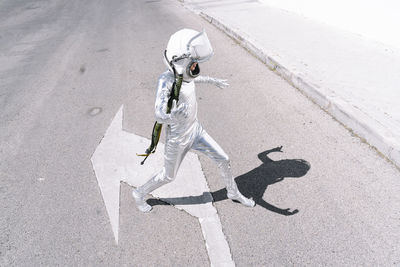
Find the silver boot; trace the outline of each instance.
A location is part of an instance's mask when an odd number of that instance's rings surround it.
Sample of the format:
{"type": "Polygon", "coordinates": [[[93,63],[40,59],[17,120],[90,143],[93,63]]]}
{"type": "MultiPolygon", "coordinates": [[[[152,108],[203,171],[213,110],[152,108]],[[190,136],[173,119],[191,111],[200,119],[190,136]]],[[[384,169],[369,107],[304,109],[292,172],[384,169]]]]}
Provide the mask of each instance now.
{"type": "Polygon", "coordinates": [[[145,200],[146,195],[150,193],[156,189],[169,182],[169,180],[165,179],[164,170],[163,170],[154,176],[143,185],[137,188],[132,190],[132,195],[135,200],[137,208],[141,211],[144,212],[149,212],[152,210],[152,206],[149,205],[145,200]]]}
{"type": "Polygon", "coordinates": [[[246,197],[241,194],[238,188],[236,183],[233,178],[229,161],[225,161],[219,165],[220,168],[226,185],[227,193],[227,197],[230,199],[238,201],[245,206],[250,207],[254,207],[255,203],[253,199],[246,198],[246,197]]]}

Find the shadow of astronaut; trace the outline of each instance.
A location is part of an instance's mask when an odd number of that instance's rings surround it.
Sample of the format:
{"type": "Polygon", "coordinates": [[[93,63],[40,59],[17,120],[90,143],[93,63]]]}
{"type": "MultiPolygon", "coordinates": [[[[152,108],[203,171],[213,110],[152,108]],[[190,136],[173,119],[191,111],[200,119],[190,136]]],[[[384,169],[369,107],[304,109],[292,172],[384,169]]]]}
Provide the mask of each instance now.
{"type": "MultiPolygon", "coordinates": [[[[237,184],[240,191],[244,196],[253,198],[257,205],[261,206],[270,211],[286,216],[295,214],[299,211],[297,209],[291,210],[290,208],[284,209],[279,208],[267,202],[262,198],[268,186],[281,181],[285,178],[298,178],[304,176],[310,168],[310,164],[306,161],[301,159],[287,159],[274,161],[268,157],[268,154],[275,152],[282,152],[282,146],[259,153],[258,157],[262,162],[262,164],[256,168],[246,173],[235,178],[237,184]]],[[[211,202],[216,202],[228,199],[226,193],[227,193],[225,188],[211,193],[205,192],[201,196],[196,196],[172,198],[164,198],[160,201],[155,199],[149,199],[148,203],[153,206],[158,205],[168,205],[166,202],[176,205],[186,205],[199,204],[211,202]]]]}
{"type": "MultiPolygon", "coordinates": [[[[267,202],[262,198],[268,186],[284,180],[284,178],[298,178],[304,176],[310,168],[310,164],[306,161],[301,159],[287,159],[274,161],[268,157],[268,154],[275,152],[282,152],[282,146],[259,153],[258,157],[262,162],[262,164],[256,168],[242,175],[238,176],[235,180],[242,194],[248,197],[253,197],[253,198],[257,205],[261,206],[270,211],[283,215],[292,215],[298,213],[297,209],[291,211],[290,208],[284,209],[279,208],[267,202]]],[[[212,193],[215,202],[225,199],[226,192],[225,188],[212,193]]]]}

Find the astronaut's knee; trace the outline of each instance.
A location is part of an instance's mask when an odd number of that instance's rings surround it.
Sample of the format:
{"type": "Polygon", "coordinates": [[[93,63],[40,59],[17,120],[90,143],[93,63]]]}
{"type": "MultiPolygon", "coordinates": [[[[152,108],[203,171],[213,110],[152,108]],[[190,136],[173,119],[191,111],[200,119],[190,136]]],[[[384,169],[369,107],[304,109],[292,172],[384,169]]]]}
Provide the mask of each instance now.
{"type": "Polygon", "coordinates": [[[168,176],[166,174],[164,179],[166,180],[164,181],[168,183],[174,181],[175,180],[175,176],[168,176]]]}

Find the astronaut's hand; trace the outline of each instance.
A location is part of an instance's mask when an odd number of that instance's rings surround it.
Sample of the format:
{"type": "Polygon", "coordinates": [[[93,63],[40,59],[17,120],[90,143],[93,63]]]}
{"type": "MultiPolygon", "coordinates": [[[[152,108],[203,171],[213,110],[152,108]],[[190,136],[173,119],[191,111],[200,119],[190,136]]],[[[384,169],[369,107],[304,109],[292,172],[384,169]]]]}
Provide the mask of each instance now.
{"type": "Polygon", "coordinates": [[[179,123],[179,122],[184,120],[188,117],[188,113],[187,111],[188,107],[187,104],[183,103],[178,106],[176,100],[173,100],[172,106],[171,109],[171,119],[173,123],[179,123]]]}
{"type": "Polygon", "coordinates": [[[229,87],[229,84],[226,79],[220,79],[214,78],[214,84],[218,87],[222,89],[227,87],[228,85],[229,87]]]}

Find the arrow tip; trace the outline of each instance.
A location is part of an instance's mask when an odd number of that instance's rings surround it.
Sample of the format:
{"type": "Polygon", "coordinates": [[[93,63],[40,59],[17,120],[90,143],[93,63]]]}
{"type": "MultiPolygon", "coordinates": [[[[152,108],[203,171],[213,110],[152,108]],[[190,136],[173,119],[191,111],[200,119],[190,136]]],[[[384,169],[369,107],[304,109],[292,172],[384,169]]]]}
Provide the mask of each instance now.
{"type": "Polygon", "coordinates": [[[118,111],[110,125],[107,130],[105,136],[116,134],[122,131],[123,113],[124,104],[123,106],[122,104],[118,111]]]}

